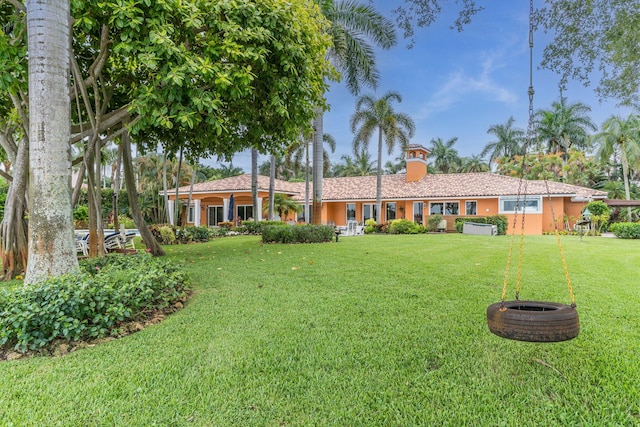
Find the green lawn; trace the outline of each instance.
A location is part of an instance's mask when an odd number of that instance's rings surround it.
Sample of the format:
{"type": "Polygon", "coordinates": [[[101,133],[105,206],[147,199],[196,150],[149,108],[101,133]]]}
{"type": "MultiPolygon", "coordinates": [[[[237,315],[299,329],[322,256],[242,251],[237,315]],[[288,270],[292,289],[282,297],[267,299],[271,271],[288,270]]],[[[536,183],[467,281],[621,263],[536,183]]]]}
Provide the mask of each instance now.
{"type": "MultiPolygon", "coordinates": [[[[640,425],[640,294],[638,241],[588,237],[581,243],[578,237],[562,237],[583,328],[578,338],[564,343],[536,344],[505,340],[491,334],[486,327],[485,308],[500,298],[510,237],[434,235],[344,237],[337,243],[310,245],[261,245],[256,237],[230,237],[203,244],[166,247],[169,258],[185,259],[196,292],[184,310],[139,333],[59,358],[36,358],[0,363],[0,425],[249,426],[411,426],[415,425],[488,426],[615,426],[640,425]]],[[[570,302],[554,236],[526,237],[521,298],[570,302]]]]}

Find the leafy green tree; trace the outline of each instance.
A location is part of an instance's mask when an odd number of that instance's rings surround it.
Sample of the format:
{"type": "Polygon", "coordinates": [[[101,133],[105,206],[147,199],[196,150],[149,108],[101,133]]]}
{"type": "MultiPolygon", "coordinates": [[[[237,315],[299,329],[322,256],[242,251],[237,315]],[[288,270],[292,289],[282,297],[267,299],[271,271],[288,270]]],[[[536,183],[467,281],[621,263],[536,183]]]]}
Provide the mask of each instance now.
{"type": "MultiPolygon", "coordinates": [[[[85,170],[90,172],[99,147],[130,133],[134,142],[150,150],[161,144],[167,154],[174,154],[183,150],[189,161],[212,155],[226,157],[255,144],[260,151],[280,150],[278,141],[290,140],[310,124],[317,111],[325,108],[326,81],[335,74],[325,57],[330,44],[325,20],[313,0],[296,1],[268,0],[258,2],[223,0],[212,2],[191,0],[95,2],[73,0],[70,7],[73,25],[71,65],[71,143],[86,143],[84,158],[85,170]]],[[[10,114],[26,124],[27,87],[25,7],[17,0],[0,5],[0,62],[3,78],[0,84],[0,111],[5,119],[10,114]]],[[[24,149],[29,147],[28,132],[24,132],[24,149]]],[[[145,242],[153,246],[154,239],[144,238],[145,242]]],[[[137,224],[142,233],[146,224],[137,224]]]]}
{"type": "MultiPolygon", "coordinates": [[[[360,4],[352,0],[316,0],[320,6],[322,13],[330,23],[327,32],[333,43],[328,53],[328,57],[337,70],[345,77],[347,87],[352,94],[357,95],[362,85],[376,87],[378,79],[378,72],[375,66],[374,46],[388,49],[396,44],[396,37],[392,22],[381,15],[374,9],[372,5],[360,4]]],[[[322,211],[323,147],[322,141],[319,136],[324,135],[323,128],[323,115],[319,110],[314,122],[313,159],[313,212],[312,219],[314,223],[320,224],[322,211]]]]}
{"type": "Polygon", "coordinates": [[[366,150],[372,137],[377,133],[378,144],[377,149],[377,177],[376,186],[377,222],[381,224],[382,206],[382,158],[383,146],[386,145],[389,155],[393,152],[396,142],[400,143],[403,152],[415,133],[415,123],[407,114],[394,111],[390,101],[402,102],[401,96],[395,92],[389,92],[379,98],[375,98],[369,95],[365,95],[359,98],[356,103],[356,111],[352,116],[350,122],[351,129],[355,135],[353,143],[354,152],[358,152],[361,148],[366,150]]]}
{"type": "Polygon", "coordinates": [[[487,133],[494,136],[496,140],[487,144],[479,156],[484,157],[489,154],[489,163],[493,163],[499,158],[504,156],[510,158],[516,155],[520,155],[524,154],[525,131],[522,129],[514,127],[515,118],[511,117],[503,124],[496,124],[489,127],[487,133]]]}
{"type": "Polygon", "coordinates": [[[552,33],[554,37],[544,50],[542,65],[560,74],[562,85],[570,79],[578,79],[590,85],[592,77],[599,76],[600,80],[596,91],[600,97],[617,99],[621,105],[636,106],[640,105],[640,57],[638,29],[640,25],[640,17],[637,0],[580,1],[546,0],[546,6],[536,12],[536,23],[546,31],[552,33]]]}
{"type": "Polygon", "coordinates": [[[434,168],[437,173],[454,173],[459,169],[460,163],[460,158],[458,153],[454,146],[458,139],[457,137],[453,137],[445,142],[439,137],[432,139],[430,142],[432,147],[430,151],[431,162],[434,168]]]}
{"type": "MultiPolygon", "coordinates": [[[[618,116],[612,116],[603,123],[602,127],[602,131],[593,136],[593,140],[598,146],[598,157],[605,162],[609,162],[611,158],[619,156],[622,167],[622,175],[624,184],[626,200],[630,200],[630,189],[629,178],[632,170],[637,170],[640,166],[640,116],[634,115],[630,115],[626,120],[618,116]]],[[[631,222],[631,208],[627,209],[628,222],[631,222]]]]}
{"type": "MultiPolygon", "coordinates": [[[[289,215],[291,213],[300,213],[302,209],[300,205],[293,200],[289,196],[279,193],[275,193],[273,205],[274,205],[274,209],[282,219],[289,215]]],[[[265,207],[265,214],[268,205],[268,203],[265,207]]]]}

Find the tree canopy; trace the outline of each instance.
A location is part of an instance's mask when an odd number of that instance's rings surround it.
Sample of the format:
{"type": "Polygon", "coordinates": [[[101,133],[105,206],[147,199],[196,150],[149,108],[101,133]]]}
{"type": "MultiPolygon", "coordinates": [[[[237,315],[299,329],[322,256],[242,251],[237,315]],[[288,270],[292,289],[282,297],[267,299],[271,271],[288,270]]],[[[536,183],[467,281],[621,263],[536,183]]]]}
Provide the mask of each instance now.
{"type": "Polygon", "coordinates": [[[588,86],[594,77],[600,78],[596,91],[603,98],[613,98],[618,100],[620,105],[636,106],[640,105],[640,24],[640,3],[636,0],[614,0],[604,1],[582,0],[569,1],[561,0],[545,0],[546,6],[536,11],[536,24],[546,32],[552,32],[554,37],[544,50],[543,66],[560,74],[562,84],[566,84],[569,79],[581,80],[588,86]]]}

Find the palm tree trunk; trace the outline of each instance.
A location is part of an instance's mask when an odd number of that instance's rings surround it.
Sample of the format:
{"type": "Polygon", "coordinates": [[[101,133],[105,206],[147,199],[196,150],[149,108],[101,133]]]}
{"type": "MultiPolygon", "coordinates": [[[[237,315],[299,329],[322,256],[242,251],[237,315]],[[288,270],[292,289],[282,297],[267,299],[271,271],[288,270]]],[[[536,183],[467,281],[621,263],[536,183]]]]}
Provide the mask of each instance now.
{"type": "Polygon", "coordinates": [[[251,181],[252,199],[253,213],[254,221],[257,222],[258,216],[258,152],[256,148],[252,148],[251,153],[251,181]]]}
{"type": "Polygon", "coordinates": [[[165,218],[166,223],[170,223],[169,212],[168,206],[169,206],[168,192],[167,183],[167,157],[165,152],[163,156],[163,167],[162,171],[163,175],[163,181],[164,215],[160,215],[165,218]]]}
{"type": "Polygon", "coordinates": [[[323,171],[324,159],[323,136],[323,114],[319,109],[313,124],[314,131],[313,136],[313,191],[312,224],[322,224],[322,191],[323,171]]]}
{"type": "MultiPolygon", "coordinates": [[[[193,170],[191,179],[189,191],[187,205],[187,215],[191,205],[192,199],[193,190],[196,178],[196,170],[197,164],[197,160],[192,167],[193,170]]],[[[195,209],[194,211],[194,222],[195,220],[195,215],[196,217],[195,209]]],[[[186,220],[183,224],[183,229],[186,222],[186,220]]]]}
{"type": "MultiPolygon", "coordinates": [[[[623,155],[621,159],[622,166],[623,172],[623,178],[625,190],[625,196],[626,200],[631,200],[630,196],[629,173],[629,169],[626,156],[623,155]]],[[[627,209],[627,221],[632,223],[632,213],[630,205],[627,209]]]]}
{"type": "Polygon", "coordinates": [[[24,284],[32,284],[46,279],[70,273],[78,269],[73,227],[71,197],[70,118],[69,76],[70,72],[70,5],[68,1],[56,2],[44,2],[36,0],[28,0],[26,4],[29,60],[29,161],[30,171],[29,252],[24,284]]]}
{"type": "Polygon", "coordinates": [[[382,158],[383,138],[383,134],[382,129],[379,129],[378,154],[377,152],[378,157],[376,184],[376,205],[377,209],[376,216],[376,222],[381,225],[382,222],[382,179],[381,181],[382,173],[382,158]]]}
{"type": "MultiPolygon", "coordinates": [[[[138,200],[138,195],[132,159],[129,133],[125,132],[122,136],[123,153],[123,164],[125,183],[129,201],[130,213],[133,218],[137,228],[149,252],[155,256],[162,256],[166,254],[150,231],[141,212],[138,200]]],[[[122,125],[127,126],[126,122],[122,125]]]]}
{"type": "Polygon", "coordinates": [[[274,201],[275,185],[276,163],[276,157],[272,153],[270,160],[270,174],[269,195],[268,216],[268,220],[272,222],[274,215],[274,201]]]}
{"type": "Polygon", "coordinates": [[[174,226],[177,227],[181,224],[178,223],[178,218],[181,217],[182,207],[179,197],[180,177],[181,167],[183,156],[183,152],[181,147],[179,155],[178,168],[176,172],[176,179],[175,196],[174,219],[174,226]]]}
{"type": "Polygon", "coordinates": [[[309,174],[310,170],[309,159],[309,141],[305,139],[305,200],[305,209],[304,213],[305,217],[305,223],[309,224],[310,206],[310,183],[309,174]]]}

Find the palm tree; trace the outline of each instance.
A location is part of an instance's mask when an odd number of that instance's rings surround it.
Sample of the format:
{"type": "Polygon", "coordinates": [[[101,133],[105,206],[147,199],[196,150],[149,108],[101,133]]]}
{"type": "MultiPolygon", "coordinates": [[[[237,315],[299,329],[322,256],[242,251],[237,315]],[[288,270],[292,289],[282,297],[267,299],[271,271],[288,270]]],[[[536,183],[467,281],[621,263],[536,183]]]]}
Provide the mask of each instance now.
{"type": "Polygon", "coordinates": [[[457,150],[453,146],[457,141],[458,137],[454,137],[445,142],[438,136],[430,141],[432,147],[431,150],[430,157],[432,157],[432,163],[434,168],[437,173],[453,173],[457,171],[460,163],[460,159],[457,150]]]}
{"type": "Polygon", "coordinates": [[[354,152],[358,152],[360,148],[367,150],[370,139],[376,131],[378,135],[376,196],[377,212],[376,222],[381,223],[382,175],[382,156],[383,144],[387,146],[389,154],[393,152],[396,141],[400,142],[403,151],[415,133],[415,123],[407,114],[395,112],[390,103],[393,99],[401,103],[402,97],[397,92],[388,92],[380,98],[376,99],[369,95],[364,95],[357,100],[355,112],[350,121],[351,129],[355,134],[353,145],[354,152]]]}
{"type": "MultiPolygon", "coordinates": [[[[602,161],[607,162],[614,156],[619,157],[621,162],[625,193],[626,200],[630,200],[630,194],[629,177],[632,170],[637,170],[640,165],[640,116],[635,115],[631,115],[625,120],[618,116],[612,116],[603,123],[602,127],[602,131],[593,136],[593,140],[598,146],[598,156],[602,161]]],[[[627,209],[628,222],[632,221],[631,207],[627,209]]]]}
{"type": "Polygon", "coordinates": [[[376,170],[377,170],[375,161],[371,161],[371,157],[370,153],[363,149],[358,153],[354,153],[355,157],[353,165],[349,176],[370,176],[376,174],[376,170]]]}
{"type": "Polygon", "coordinates": [[[405,154],[404,151],[401,155],[395,158],[395,163],[392,161],[387,161],[384,166],[385,174],[396,174],[400,173],[406,169],[406,163],[405,154]]]}
{"type": "Polygon", "coordinates": [[[473,155],[470,157],[466,157],[461,159],[461,163],[460,172],[486,172],[490,170],[489,164],[484,161],[481,155],[473,155]]]}
{"type": "MultiPolygon", "coordinates": [[[[298,203],[293,200],[288,196],[280,193],[276,193],[273,197],[273,203],[274,209],[279,215],[281,220],[292,212],[297,213],[301,212],[301,207],[298,203]]],[[[272,203],[269,201],[269,206],[272,203]]]]}
{"type": "MultiPolygon", "coordinates": [[[[333,43],[328,56],[333,65],[340,73],[344,74],[347,87],[352,94],[358,95],[362,83],[375,88],[379,76],[375,65],[374,50],[367,40],[371,41],[374,45],[386,49],[392,47],[396,42],[396,36],[393,22],[382,16],[370,5],[363,5],[351,0],[316,0],[330,24],[329,33],[333,43]]],[[[314,129],[313,150],[313,210],[312,221],[317,224],[321,224],[322,200],[322,188],[323,170],[321,163],[324,159],[322,142],[318,136],[323,134],[323,114],[319,111],[313,125],[314,129]]]]}
{"type": "Polygon", "coordinates": [[[516,155],[523,155],[525,151],[523,146],[525,139],[525,133],[523,129],[513,127],[515,120],[512,116],[503,124],[496,124],[489,127],[487,133],[494,136],[498,140],[487,144],[479,156],[484,157],[489,153],[489,163],[495,162],[499,158],[503,156],[512,158],[516,155]]]}
{"type": "Polygon", "coordinates": [[[553,101],[551,110],[540,110],[536,112],[536,129],[539,139],[546,142],[548,152],[553,153],[563,152],[566,153],[572,148],[583,149],[589,148],[590,140],[588,134],[588,130],[597,131],[597,125],[589,118],[590,107],[582,103],[567,104],[566,98],[561,95],[559,101],[553,101]]]}

